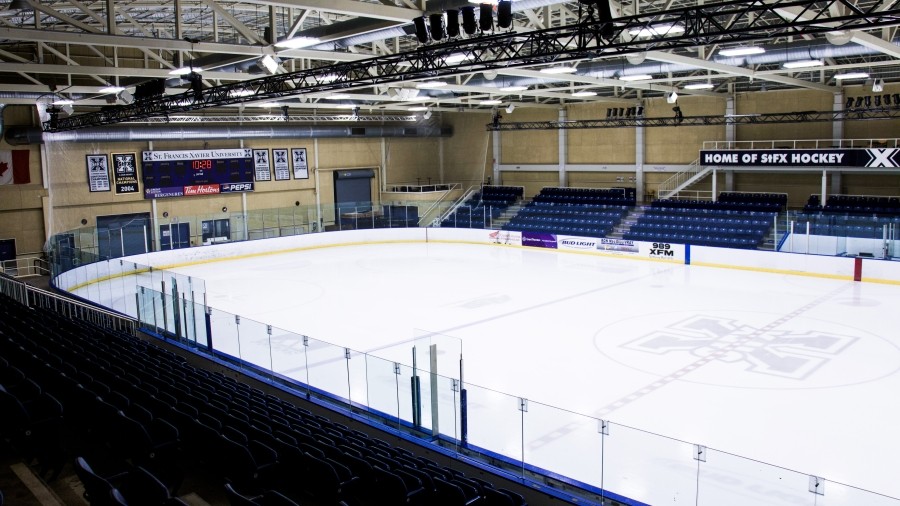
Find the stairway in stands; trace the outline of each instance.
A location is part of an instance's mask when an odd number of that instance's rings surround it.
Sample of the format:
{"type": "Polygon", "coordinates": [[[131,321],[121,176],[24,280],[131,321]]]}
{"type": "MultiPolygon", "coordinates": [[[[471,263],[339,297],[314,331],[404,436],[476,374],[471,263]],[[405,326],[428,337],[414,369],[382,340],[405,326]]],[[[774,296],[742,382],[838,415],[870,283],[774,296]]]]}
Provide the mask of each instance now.
{"type": "Polygon", "coordinates": [[[492,220],[490,228],[492,229],[499,230],[511,220],[527,203],[526,199],[519,198],[513,204],[506,208],[504,212],[496,219],[492,220]]]}
{"type": "Polygon", "coordinates": [[[627,233],[631,226],[635,224],[638,220],[645,212],[644,206],[634,206],[622,220],[619,225],[614,228],[613,232],[608,235],[609,238],[618,239],[622,239],[624,234],[627,233]]]}

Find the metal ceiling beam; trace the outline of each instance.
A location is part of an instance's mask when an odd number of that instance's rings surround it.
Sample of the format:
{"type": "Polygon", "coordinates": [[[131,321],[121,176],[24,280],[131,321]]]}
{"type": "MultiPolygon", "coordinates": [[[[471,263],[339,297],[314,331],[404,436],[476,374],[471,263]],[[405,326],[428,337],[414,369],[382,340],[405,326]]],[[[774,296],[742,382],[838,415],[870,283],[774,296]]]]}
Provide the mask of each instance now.
{"type": "Polygon", "coordinates": [[[830,5],[844,0],[817,1],[799,0],[778,3],[781,8],[801,7],[805,14],[797,19],[779,20],[773,13],[774,4],[761,3],[757,0],[734,0],[718,3],[643,14],[617,19],[614,25],[593,20],[586,20],[574,25],[534,31],[522,34],[511,32],[437,44],[402,53],[349,62],[186,92],[180,96],[169,96],[47,122],[43,128],[53,131],[82,128],[241,102],[337,90],[355,86],[367,86],[469,73],[481,70],[494,70],[590,59],[665,49],[687,48],[722,42],[758,41],[783,36],[822,33],[833,30],[835,23],[840,30],[898,25],[900,9],[894,0],[874,0],[872,9],[863,13],[853,9],[850,14],[837,18],[827,18],[830,5]],[[663,26],[683,26],[684,31],[641,37],[638,33],[663,26]],[[458,63],[447,63],[446,57],[462,54],[468,59],[458,63]],[[886,2],[890,4],[890,9],[872,12],[886,2]],[[829,27],[820,26],[823,19],[827,19],[829,27]],[[759,20],[764,17],[772,20],[764,24],[759,20]]]}
{"type": "Polygon", "coordinates": [[[877,51],[894,58],[900,59],[900,47],[890,42],[866,33],[856,30],[850,32],[850,41],[877,51]]]}
{"type": "Polygon", "coordinates": [[[401,22],[408,22],[417,17],[422,15],[424,11],[373,3],[368,3],[350,0],[263,0],[254,3],[272,6],[291,8],[307,9],[363,17],[401,22]]]}
{"type": "Polygon", "coordinates": [[[813,111],[767,114],[727,116],[696,116],[645,118],[637,116],[633,117],[585,120],[526,122],[500,122],[488,124],[486,128],[490,131],[550,130],[569,129],[588,129],[634,127],[640,126],[647,127],[703,126],[773,124],[819,122],[900,119],[900,106],[890,108],[838,111],[813,111]]]}
{"type": "Polygon", "coordinates": [[[763,79],[793,86],[828,92],[838,92],[839,88],[822,84],[784,76],[771,74],[759,75],[752,69],[738,67],[661,51],[650,51],[645,54],[648,59],[668,63],[693,66],[723,74],[763,79]]]}

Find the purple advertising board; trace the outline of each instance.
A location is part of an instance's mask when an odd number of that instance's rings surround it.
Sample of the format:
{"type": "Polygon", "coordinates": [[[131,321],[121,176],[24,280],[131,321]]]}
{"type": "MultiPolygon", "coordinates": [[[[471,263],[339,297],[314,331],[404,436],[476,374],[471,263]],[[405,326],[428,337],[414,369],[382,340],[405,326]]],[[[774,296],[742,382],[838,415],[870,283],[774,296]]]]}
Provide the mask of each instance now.
{"type": "Polygon", "coordinates": [[[557,239],[555,234],[523,231],[522,234],[522,245],[525,246],[557,249],[557,239]]]}

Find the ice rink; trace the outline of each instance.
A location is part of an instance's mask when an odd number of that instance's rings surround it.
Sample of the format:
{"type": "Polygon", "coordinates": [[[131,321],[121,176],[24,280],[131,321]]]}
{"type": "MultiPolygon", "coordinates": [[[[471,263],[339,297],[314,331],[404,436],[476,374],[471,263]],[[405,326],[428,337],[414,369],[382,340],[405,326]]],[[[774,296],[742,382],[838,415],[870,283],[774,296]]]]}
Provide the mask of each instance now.
{"type": "MultiPolygon", "coordinates": [[[[650,503],[722,504],[711,491],[737,488],[747,504],[859,504],[856,493],[839,482],[900,498],[899,394],[900,390],[900,289],[896,286],[605,257],[540,249],[460,244],[406,243],[342,246],[193,265],[175,271],[205,280],[210,307],[376,356],[427,330],[461,339],[467,384],[528,399],[524,443],[526,460],[542,466],[567,458],[573,447],[582,452],[576,465],[587,470],[578,479],[593,482],[596,475],[610,491],[650,503]],[[824,497],[808,492],[808,474],[826,478],[824,497]],[[595,443],[607,466],[617,463],[615,474],[596,474],[602,459],[585,449],[595,443]],[[604,442],[590,416],[613,423],[604,442]],[[708,462],[694,460],[695,443],[707,447],[708,462]],[[786,468],[777,471],[734,455],[786,468]],[[553,406],[572,412],[568,418],[544,406],[553,406]],[[647,454],[636,450],[645,444],[655,449],[647,454]],[[668,477],[657,482],[654,467],[668,477]]],[[[469,421],[471,434],[489,439],[521,430],[517,404],[501,398],[502,420],[479,419],[477,403],[488,403],[489,396],[475,396],[469,421]]],[[[241,346],[267,348],[267,343],[257,339],[241,346]]],[[[897,504],[886,499],[865,504],[897,504]]]]}

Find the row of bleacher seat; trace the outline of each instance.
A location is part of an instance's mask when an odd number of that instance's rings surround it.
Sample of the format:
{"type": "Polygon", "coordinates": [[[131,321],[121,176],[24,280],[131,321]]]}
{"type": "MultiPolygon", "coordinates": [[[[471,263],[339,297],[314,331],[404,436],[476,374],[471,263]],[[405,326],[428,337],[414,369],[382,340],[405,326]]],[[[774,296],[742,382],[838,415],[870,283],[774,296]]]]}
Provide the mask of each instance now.
{"type": "Polygon", "coordinates": [[[643,217],[642,222],[649,223],[704,224],[719,226],[771,226],[773,222],[771,217],[755,217],[751,218],[738,215],[715,216],[695,215],[684,215],[680,214],[676,215],[662,214],[648,214],[643,217]]]}
{"type": "MultiPolygon", "coordinates": [[[[489,482],[467,478],[463,473],[311,412],[291,402],[266,393],[230,377],[196,368],[181,357],[135,337],[105,330],[40,310],[28,309],[1,295],[0,298],[0,382],[6,391],[29,391],[35,396],[46,395],[58,421],[61,416],[70,432],[76,435],[77,453],[90,452],[90,462],[101,460],[129,466],[130,471],[145,468],[166,485],[168,493],[158,493],[158,506],[184,504],[173,496],[185,472],[207,468],[222,479],[237,496],[280,496],[291,504],[305,503],[359,506],[401,504],[467,505],[472,504],[513,506],[524,504],[524,499],[511,491],[494,488],[489,482]],[[180,465],[186,459],[195,463],[180,465]]],[[[6,424],[10,411],[3,410],[3,436],[21,442],[23,447],[37,447],[42,453],[69,454],[72,449],[59,447],[58,423],[45,430],[26,411],[21,424],[6,424]]],[[[97,504],[117,504],[118,498],[93,497],[97,504]]],[[[81,476],[92,479],[82,467],[81,476]]]]}
{"type": "Polygon", "coordinates": [[[785,193],[767,193],[735,192],[720,192],[717,198],[717,202],[736,203],[750,203],[775,204],[783,207],[787,206],[789,196],[785,193]]]}
{"type": "Polygon", "coordinates": [[[527,232],[539,232],[551,234],[556,234],[569,235],[583,237],[592,237],[601,238],[606,236],[612,231],[612,227],[600,226],[580,226],[553,224],[527,224],[529,225],[515,224],[511,225],[507,224],[502,229],[509,230],[527,232]]]}
{"type": "Polygon", "coordinates": [[[803,211],[809,213],[819,212],[828,213],[858,214],[896,216],[900,216],[900,197],[843,195],[832,195],[827,198],[826,205],[822,207],[820,196],[814,194],[809,197],[803,211]]]}
{"type": "Polygon", "coordinates": [[[657,215],[680,216],[723,217],[740,217],[770,219],[778,215],[777,211],[761,210],[738,210],[714,208],[704,208],[694,207],[690,208],[670,207],[660,205],[646,210],[644,214],[648,216],[657,215]]]}
{"type": "Polygon", "coordinates": [[[757,243],[765,231],[765,228],[755,227],[748,228],[740,227],[730,227],[698,224],[690,225],[681,224],[673,226],[667,224],[655,223],[642,223],[633,225],[630,229],[630,233],[646,232],[651,233],[659,231],[669,232],[698,233],[715,234],[727,236],[737,236],[757,238],[757,243]]]}
{"type": "Polygon", "coordinates": [[[624,234],[623,238],[627,240],[633,240],[659,242],[669,242],[695,245],[749,249],[755,248],[759,242],[757,239],[738,236],[723,236],[700,233],[686,233],[649,231],[643,232],[631,232],[624,234]]]}
{"type": "Polygon", "coordinates": [[[656,200],[651,203],[651,207],[658,208],[713,211],[726,211],[724,210],[743,212],[747,211],[770,212],[778,212],[782,210],[784,205],[772,202],[730,202],[695,200],[656,200]]]}

